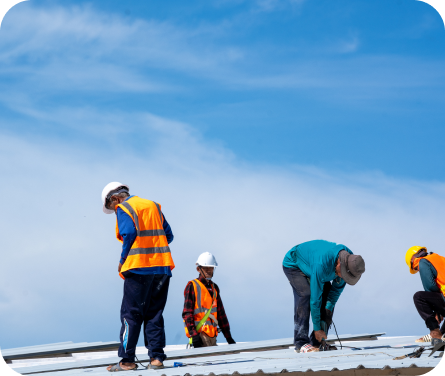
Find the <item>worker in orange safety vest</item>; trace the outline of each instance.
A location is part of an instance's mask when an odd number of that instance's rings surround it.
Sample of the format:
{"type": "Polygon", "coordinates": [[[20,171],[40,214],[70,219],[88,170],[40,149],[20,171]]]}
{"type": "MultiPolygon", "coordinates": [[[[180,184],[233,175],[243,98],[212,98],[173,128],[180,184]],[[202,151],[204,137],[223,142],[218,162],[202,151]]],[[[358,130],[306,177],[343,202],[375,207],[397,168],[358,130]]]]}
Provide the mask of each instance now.
{"type": "Polygon", "coordinates": [[[189,344],[196,348],[208,346],[216,346],[216,341],[219,329],[222,332],[229,344],[235,344],[230,331],[230,327],[221,298],[219,287],[212,280],[215,269],[218,265],[214,256],[210,252],[206,252],[200,255],[196,263],[196,270],[200,273],[198,278],[188,282],[184,292],[185,301],[182,315],[184,322],[185,332],[189,339],[189,344]]]}
{"type": "Polygon", "coordinates": [[[415,246],[408,249],[405,256],[405,260],[412,274],[419,272],[422,282],[425,291],[419,291],[414,294],[414,303],[420,315],[429,329],[431,333],[415,341],[417,342],[431,342],[433,346],[443,341],[445,330],[445,321],[440,329],[440,325],[445,315],[445,257],[439,255],[435,253],[428,253],[425,247],[415,246]]]}
{"type": "Polygon", "coordinates": [[[118,182],[113,182],[106,185],[102,193],[103,211],[107,214],[116,214],[116,238],[122,242],[122,251],[118,269],[120,277],[124,279],[124,291],[121,308],[121,325],[120,338],[121,344],[118,351],[118,355],[121,359],[118,364],[110,365],[107,370],[111,372],[132,370],[138,368],[135,362],[135,351],[141,329],[143,327],[145,343],[150,358],[150,362],[147,368],[154,369],[163,368],[163,362],[166,357],[164,352],[165,338],[163,312],[167,299],[171,270],[175,267],[168,244],[173,240],[173,233],[162,212],[160,204],[153,201],[130,195],[128,186],[118,182]]]}

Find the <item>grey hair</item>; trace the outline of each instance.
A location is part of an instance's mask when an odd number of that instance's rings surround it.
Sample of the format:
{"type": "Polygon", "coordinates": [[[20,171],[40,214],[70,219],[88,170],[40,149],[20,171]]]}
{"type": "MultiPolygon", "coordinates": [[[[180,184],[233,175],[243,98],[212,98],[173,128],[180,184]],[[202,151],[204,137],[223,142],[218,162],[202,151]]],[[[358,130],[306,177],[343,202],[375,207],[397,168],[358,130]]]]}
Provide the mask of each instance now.
{"type": "MultiPolygon", "coordinates": [[[[127,190],[122,192],[118,192],[120,193],[113,194],[108,198],[106,200],[105,207],[110,210],[109,205],[113,200],[113,197],[118,198],[122,198],[124,199],[130,196],[130,195],[127,190]]],[[[116,200],[117,202],[117,199],[116,200]]]]}

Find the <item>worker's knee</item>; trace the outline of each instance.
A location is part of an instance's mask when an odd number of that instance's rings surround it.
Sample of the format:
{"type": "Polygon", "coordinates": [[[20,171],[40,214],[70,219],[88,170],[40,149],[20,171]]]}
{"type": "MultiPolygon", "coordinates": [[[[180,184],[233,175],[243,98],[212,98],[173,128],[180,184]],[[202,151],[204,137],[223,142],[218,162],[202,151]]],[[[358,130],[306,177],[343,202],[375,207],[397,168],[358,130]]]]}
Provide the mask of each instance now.
{"type": "Polygon", "coordinates": [[[422,297],[422,291],[420,291],[416,292],[413,296],[413,299],[414,303],[415,303],[421,299],[422,297]]]}
{"type": "Polygon", "coordinates": [[[300,293],[299,297],[304,301],[309,301],[311,296],[310,291],[310,290],[308,291],[304,291],[300,292],[300,293]]]}

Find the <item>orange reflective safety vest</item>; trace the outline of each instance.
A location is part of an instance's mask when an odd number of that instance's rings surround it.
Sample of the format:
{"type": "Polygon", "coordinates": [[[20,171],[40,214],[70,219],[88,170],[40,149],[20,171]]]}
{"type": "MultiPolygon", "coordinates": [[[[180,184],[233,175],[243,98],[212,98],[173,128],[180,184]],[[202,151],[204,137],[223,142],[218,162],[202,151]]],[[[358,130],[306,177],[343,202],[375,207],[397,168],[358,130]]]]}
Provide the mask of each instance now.
{"type": "MultiPolygon", "coordinates": [[[[163,217],[160,205],[152,201],[133,196],[117,206],[132,218],[137,232],[137,236],[121,269],[120,275],[124,280],[123,272],[136,268],[169,266],[171,270],[175,267],[165,233],[163,227],[163,217]]],[[[116,221],[116,235],[118,240],[123,242],[123,239],[119,232],[118,224],[116,221]]]]}
{"type": "Polygon", "coordinates": [[[437,272],[436,284],[444,296],[445,298],[445,257],[439,255],[434,253],[423,257],[416,258],[413,262],[413,268],[417,268],[421,259],[425,259],[429,261],[433,265],[437,272]]]}
{"type": "MultiPolygon", "coordinates": [[[[202,332],[206,333],[210,337],[214,337],[218,335],[218,331],[217,324],[218,326],[217,315],[217,292],[215,287],[213,287],[214,296],[212,297],[204,284],[201,283],[197,278],[189,282],[193,284],[195,296],[194,318],[195,324],[196,329],[199,323],[204,317],[210,308],[210,314],[205,323],[199,328],[198,333],[202,332]]],[[[186,335],[190,338],[190,336],[184,320],[184,326],[186,335]]]]}

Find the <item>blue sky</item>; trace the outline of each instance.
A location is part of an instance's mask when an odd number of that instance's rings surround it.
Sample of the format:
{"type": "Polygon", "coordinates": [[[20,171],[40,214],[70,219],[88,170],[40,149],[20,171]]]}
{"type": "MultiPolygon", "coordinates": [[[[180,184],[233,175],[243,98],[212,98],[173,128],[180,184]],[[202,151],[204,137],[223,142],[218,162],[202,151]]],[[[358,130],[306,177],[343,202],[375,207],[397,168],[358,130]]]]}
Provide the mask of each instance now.
{"type": "Polygon", "coordinates": [[[116,179],[128,183],[138,195],[160,202],[176,236],[172,249],[177,266],[166,313],[168,343],[184,343],[180,313],[184,284],[194,276],[193,265],[198,254],[207,250],[215,253],[222,266],[217,273],[236,340],[251,340],[292,336],[292,294],[279,266],[285,252],[298,242],[319,238],[342,242],[366,258],[368,270],[361,286],[347,289],[338,306],[336,323],[342,333],[380,331],[395,335],[425,334],[411,300],[421,282],[406,272],[402,254],[411,245],[421,243],[441,253],[445,186],[443,109],[445,103],[444,24],[437,12],[425,3],[414,1],[223,0],[217,1],[32,1],[17,4],[6,16],[0,28],[0,170],[5,180],[0,192],[9,198],[3,207],[8,216],[2,220],[4,264],[16,266],[0,275],[0,331],[2,348],[71,340],[92,341],[117,339],[121,282],[114,272],[119,258],[119,244],[113,237],[114,221],[101,213],[99,195],[105,184],[116,179]],[[283,312],[283,327],[258,330],[278,306],[283,312]],[[368,316],[380,300],[389,310],[379,313],[382,318],[351,321],[351,305],[355,315],[368,316]],[[258,313],[253,326],[246,325],[242,317],[250,309],[258,313]],[[27,228],[28,238],[22,238],[22,229],[27,228]],[[391,260],[382,267],[382,257],[391,260]]]}

